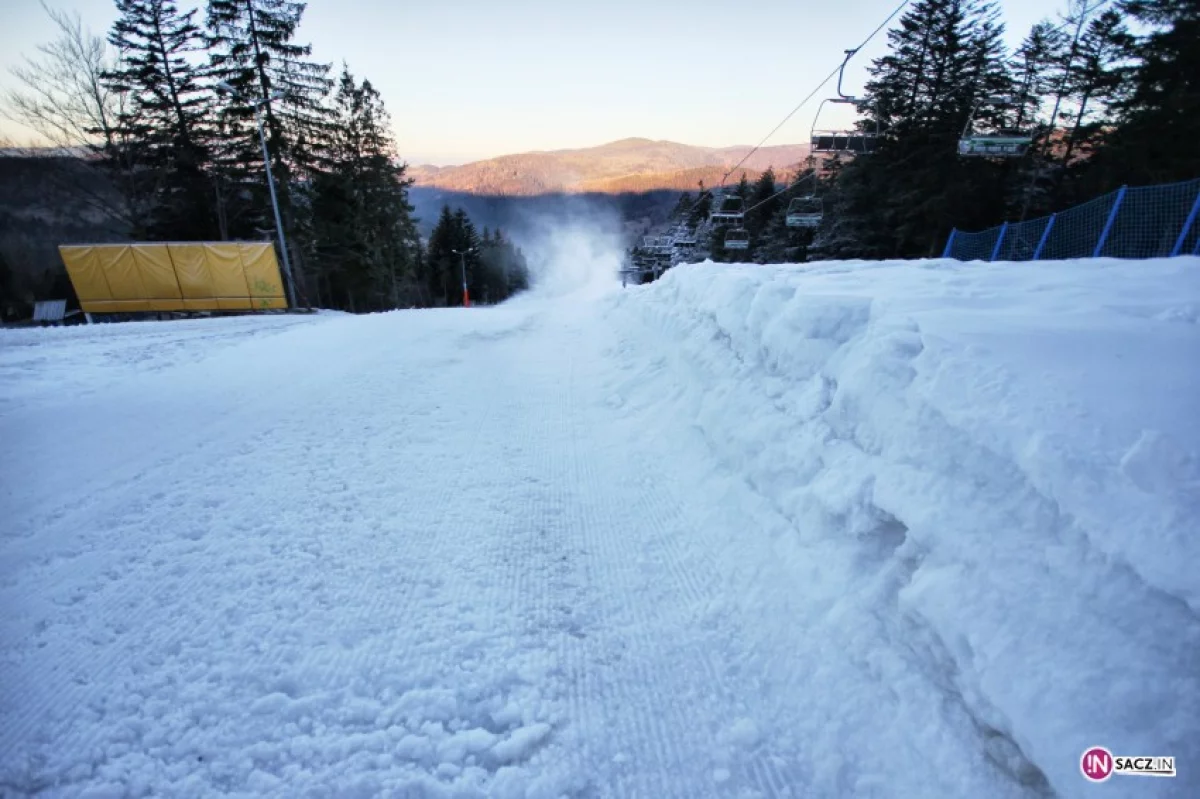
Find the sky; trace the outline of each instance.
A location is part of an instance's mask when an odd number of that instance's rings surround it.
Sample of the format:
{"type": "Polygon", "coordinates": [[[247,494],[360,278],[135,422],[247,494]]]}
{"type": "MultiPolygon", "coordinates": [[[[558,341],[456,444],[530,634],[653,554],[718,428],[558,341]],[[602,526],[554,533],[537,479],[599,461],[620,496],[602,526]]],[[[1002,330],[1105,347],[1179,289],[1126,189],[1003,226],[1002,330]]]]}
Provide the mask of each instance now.
{"type": "MultiPolygon", "coordinates": [[[[510,153],[589,147],[628,137],[644,137],[712,147],[759,143],[841,60],[844,50],[860,43],[896,7],[898,0],[847,0],[830,4],[799,0],[764,0],[742,4],[704,0],[425,0],[309,0],[297,40],[312,43],[314,58],[369,79],[381,93],[393,119],[393,129],[401,155],[408,163],[456,164],[510,153]]],[[[55,33],[38,0],[2,0],[5,11],[0,33],[0,91],[15,85],[9,69],[55,33]]],[[[1066,1],[1012,0],[1002,3],[1010,44],[1017,44],[1035,21],[1064,11],[1066,1]]],[[[113,0],[46,0],[52,7],[78,13],[95,32],[106,32],[116,15],[113,0]]],[[[814,100],[766,141],[767,145],[806,142],[818,103],[814,100]]],[[[861,89],[870,60],[887,51],[883,31],[847,66],[845,87],[849,94],[861,89]]],[[[21,144],[32,141],[32,133],[0,116],[0,135],[21,144]]],[[[850,122],[848,108],[823,111],[820,128],[850,122]]],[[[182,9],[202,6],[194,0],[179,0],[182,9]]]]}

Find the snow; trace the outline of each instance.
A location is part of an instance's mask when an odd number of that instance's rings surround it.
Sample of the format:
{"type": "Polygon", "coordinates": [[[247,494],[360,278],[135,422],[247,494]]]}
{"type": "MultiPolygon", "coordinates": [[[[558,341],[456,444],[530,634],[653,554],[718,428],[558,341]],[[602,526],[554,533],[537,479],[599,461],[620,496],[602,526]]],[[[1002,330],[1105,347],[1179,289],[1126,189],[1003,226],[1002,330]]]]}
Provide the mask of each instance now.
{"type": "Polygon", "coordinates": [[[236,318],[0,332],[0,686],[0,794],[65,796],[681,796],[1067,797],[1200,795],[1200,420],[1200,259],[1041,263],[849,262],[802,266],[690,265],[625,292],[608,275],[609,245],[576,230],[556,239],[553,259],[575,259],[548,289],[493,308],[236,318]],[[1179,778],[1083,780],[1078,757],[1093,744],[1123,755],[1175,755],[1179,778]]]}

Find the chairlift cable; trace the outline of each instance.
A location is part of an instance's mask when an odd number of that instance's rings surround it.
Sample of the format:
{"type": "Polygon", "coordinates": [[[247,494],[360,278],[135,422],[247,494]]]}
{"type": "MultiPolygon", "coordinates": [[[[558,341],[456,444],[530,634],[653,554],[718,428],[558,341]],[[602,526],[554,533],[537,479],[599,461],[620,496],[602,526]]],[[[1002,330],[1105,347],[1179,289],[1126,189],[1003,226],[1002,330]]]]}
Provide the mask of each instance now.
{"type": "MultiPolygon", "coordinates": [[[[719,185],[723,186],[727,179],[806,104],[837,74],[844,68],[844,63],[827,75],[787,116],[734,166],[723,177],[719,185]]],[[[815,166],[810,174],[794,182],[760,202],[743,210],[743,214],[749,213],[797,187],[807,178],[816,178],[817,172],[815,166]]],[[[908,4],[909,0],[904,0],[900,4],[854,51],[859,50],[867,44],[908,4]]],[[[1081,12],[1080,16],[1085,18],[1109,3],[1112,0],[1100,0],[1094,5],[1086,4],[1081,12]]],[[[1068,19],[1052,31],[1058,31],[1076,23],[1068,19]]],[[[703,197],[706,193],[711,194],[714,189],[707,189],[698,196],[703,197]]],[[[1053,119],[1050,124],[1053,128],[1053,119]]]]}
{"type": "MultiPolygon", "coordinates": [[[[844,68],[845,60],[832,71],[777,125],[734,166],[723,176],[720,185],[724,185],[726,180],[759,149],[826,85],[830,80],[844,68]]],[[[864,47],[900,13],[911,0],[903,0],[881,24],[868,35],[853,51],[856,52],[864,47]]]]}
{"type": "Polygon", "coordinates": [[[744,209],[743,214],[746,214],[769,202],[779,196],[793,190],[799,186],[802,182],[811,178],[814,180],[814,192],[817,187],[816,179],[817,175],[817,171],[814,165],[813,170],[807,175],[793,182],[781,190],[776,192],[767,198],[748,208],[744,209]]]}
{"type": "Polygon", "coordinates": [[[756,204],[748,208],[744,209],[743,214],[746,214],[767,203],[779,196],[788,192],[797,187],[801,181],[809,177],[816,178],[816,169],[814,168],[813,172],[808,176],[794,182],[788,186],[756,204]]]}

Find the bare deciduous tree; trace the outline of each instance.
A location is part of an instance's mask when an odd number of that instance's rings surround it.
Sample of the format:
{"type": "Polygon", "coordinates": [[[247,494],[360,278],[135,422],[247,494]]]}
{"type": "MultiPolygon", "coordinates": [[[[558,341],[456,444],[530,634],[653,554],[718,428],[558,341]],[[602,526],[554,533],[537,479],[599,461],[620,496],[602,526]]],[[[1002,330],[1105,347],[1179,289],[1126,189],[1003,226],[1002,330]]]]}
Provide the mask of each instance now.
{"type": "Polygon", "coordinates": [[[115,66],[116,56],[106,41],[85,28],[77,11],[72,14],[51,8],[43,3],[43,8],[57,28],[57,39],[36,48],[36,55],[24,57],[24,63],[9,69],[20,85],[7,91],[0,100],[0,113],[33,130],[54,146],[73,149],[87,147],[103,148],[113,145],[114,130],[123,98],[104,83],[103,74],[115,66]]]}

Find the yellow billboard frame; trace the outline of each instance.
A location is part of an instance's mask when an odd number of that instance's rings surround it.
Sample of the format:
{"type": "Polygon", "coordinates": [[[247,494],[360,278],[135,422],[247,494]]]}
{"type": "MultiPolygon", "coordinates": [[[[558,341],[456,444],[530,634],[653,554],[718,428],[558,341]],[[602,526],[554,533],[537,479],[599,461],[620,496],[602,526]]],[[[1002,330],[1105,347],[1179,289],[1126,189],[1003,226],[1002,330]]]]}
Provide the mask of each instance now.
{"type": "Polygon", "coordinates": [[[265,242],[169,242],[79,245],[60,245],[59,250],[84,313],[286,309],[288,305],[273,244],[265,242]]]}

